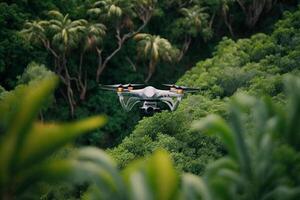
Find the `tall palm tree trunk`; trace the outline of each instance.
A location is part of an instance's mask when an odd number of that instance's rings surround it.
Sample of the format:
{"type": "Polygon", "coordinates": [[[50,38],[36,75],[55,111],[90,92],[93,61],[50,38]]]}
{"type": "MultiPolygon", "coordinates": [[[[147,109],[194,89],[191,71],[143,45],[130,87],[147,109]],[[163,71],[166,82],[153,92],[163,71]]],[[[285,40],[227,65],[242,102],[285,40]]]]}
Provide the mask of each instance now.
{"type": "Polygon", "coordinates": [[[80,100],[82,101],[86,100],[85,99],[87,88],[87,73],[85,69],[84,78],[83,75],[82,68],[84,55],[85,53],[85,51],[83,51],[80,55],[80,59],[78,75],[78,81],[80,96],[80,100]]]}
{"type": "Polygon", "coordinates": [[[155,70],[156,62],[155,63],[154,59],[150,59],[148,71],[148,75],[146,79],[145,78],[145,83],[148,83],[152,76],[155,70]]]}
{"type": "Polygon", "coordinates": [[[64,51],[62,58],[63,58],[62,61],[63,62],[62,65],[63,68],[65,73],[65,78],[64,82],[67,88],[67,95],[70,111],[71,116],[73,117],[74,115],[74,109],[75,103],[73,89],[72,91],[71,77],[68,70],[67,65],[66,53],[64,51]]]}

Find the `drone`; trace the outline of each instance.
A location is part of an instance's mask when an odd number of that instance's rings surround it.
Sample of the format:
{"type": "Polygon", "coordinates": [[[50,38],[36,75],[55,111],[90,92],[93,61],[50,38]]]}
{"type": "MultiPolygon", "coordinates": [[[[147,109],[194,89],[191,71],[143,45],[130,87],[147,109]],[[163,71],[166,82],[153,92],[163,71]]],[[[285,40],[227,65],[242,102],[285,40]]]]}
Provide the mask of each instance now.
{"type": "Polygon", "coordinates": [[[106,90],[115,91],[117,94],[121,105],[124,110],[129,112],[136,105],[140,103],[142,105],[141,110],[146,114],[150,114],[161,111],[161,106],[159,106],[160,101],[165,104],[169,107],[170,111],[175,111],[182,99],[186,93],[192,93],[201,90],[197,88],[192,88],[183,86],[179,86],[174,84],[164,84],[162,85],[170,88],[167,90],[156,89],[155,87],[149,86],[144,87],[139,89],[135,89],[144,86],[144,84],[115,84],[113,85],[100,85],[100,88],[106,90]]]}

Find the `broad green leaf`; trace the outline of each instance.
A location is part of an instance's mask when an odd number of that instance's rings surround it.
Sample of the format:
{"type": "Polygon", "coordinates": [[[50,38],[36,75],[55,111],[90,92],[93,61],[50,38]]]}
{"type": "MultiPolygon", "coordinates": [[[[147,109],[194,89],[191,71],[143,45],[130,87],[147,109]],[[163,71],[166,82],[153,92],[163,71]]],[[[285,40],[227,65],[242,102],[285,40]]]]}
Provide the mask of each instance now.
{"type": "Polygon", "coordinates": [[[159,150],[161,151],[156,151],[148,161],[147,174],[151,184],[154,191],[153,191],[155,195],[154,199],[161,200],[173,199],[179,184],[178,179],[177,173],[173,166],[171,159],[167,152],[163,151],[159,150]]]}
{"type": "Polygon", "coordinates": [[[36,183],[42,180],[44,182],[52,183],[56,183],[74,179],[72,178],[75,178],[71,176],[74,175],[74,169],[79,168],[77,167],[81,164],[72,159],[68,159],[60,160],[55,159],[53,160],[49,160],[43,163],[38,164],[30,168],[24,169],[21,174],[17,174],[17,177],[19,185],[16,185],[16,189],[17,193],[21,193],[22,192],[30,187],[34,187],[36,183]]]}
{"type": "Polygon", "coordinates": [[[147,182],[147,180],[144,172],[140,171],[134,171],[130,176],[128,182],[130,185],[130,199],[135,200],[139,200],[141,199],[146,200],[150,200],[154,199],[154,194],[149,186],[149,185],[147,182]]]}
{"type": "Polygon", "coordinates": [[[57,83],[57,77],[52,77],[41,81],[38,86],[34,84],[30,86],[23,91],[20,96],[16,96],[15,98],[19,98],[19,101],[12,111],[11,119],[8,123],[7,129],[3,139],[0,145],[0,176],[2,181],[6,180],[5,176],[9,176],[15,170],[16,166],[16,161],[18,160],[19,154],[23,148],[24,142],[26,140],[29,131],[32,127],[33,122],[37,116],[40,109],[47,98],[53,91],[57,83]]]}
{"type": "Polygon", "coordinates": [[[129,195],[134,198],[139,199],[139,198],[152,200],[153,199],[162,199],[160,200],[174,199],[176,194],[178,191],[179,181],[177,173],[173,166],[170,158],[167,152],[160,150],[154,153],[153,155],[148,158],[143,160],[139,160],[129,165],[123,172],[125,180],[129,187],[130,194],[129,195]],[[135,191],[140,188],[143,192],[139,191],[135,191]]]}
{"type": "Polygon", "coordinates": [[[182,179],[182,185],[183,199],[190,200],[196,200],[200,199],[205,200],[212,200],[212,198],[208,187],[202,178],[192,174],[183,174],[182,179]]]}
{"type": "Polygon", "coordinates": [[[250,158],[249,149],[246,143],[245,138],[245,130],[244,126],[246,122],[245,123],[244,117],[245,113],[243,113],[241,109],[237,106],[236,105],[234,100],[231,104],[230,109],[230,124],[233,131],[233,134],[237,151],[238,159],[241,169],[245,175],[249,178],[252,176],[252,162],[250,158]]]}
{"type": "Polygon", "coordinates": [[[28,166],[33,165],[42,160],[48,157],[52,153],[57,150],[64,145],[79,136],[89,131],[99,127],[103,126],[107,118],[99,116],[100,117],[92,117],[87,119],[72,123],[62,124],[46,124],[36,123],[31,132],[30,132],[20,153],[20,159],[18,163],[19,166],[28,166]]]}
{"type": "Polygon", "coordinates": [[[300,141],[299,143],[300,137],[300,117],[299,119],[300,111],[300,79],[293,76],[287,76],[285,80],[286,90],[288,95],[289,105],[288,103],[287,118],[287,128],[285,136],[287,139],[287,141],[297,149],[300,150],[300,141]]]}
{"type": "Polygon", "coordinates": [[[114,192],[115,194],[116,192],[116,196],[121,196],[125,194],[126,193],[124,184],[121,176],[118,170],[117,169],[116,163],[102,150],[96,148],[88,147],[90,148],[86,148],[79,150],[78,155],[78,159],[83,162],[91,162],[97,164],[99,168],[101,168],[106,171],[107,174],[111,177],[112,181],[111,187],[114,192]]]}

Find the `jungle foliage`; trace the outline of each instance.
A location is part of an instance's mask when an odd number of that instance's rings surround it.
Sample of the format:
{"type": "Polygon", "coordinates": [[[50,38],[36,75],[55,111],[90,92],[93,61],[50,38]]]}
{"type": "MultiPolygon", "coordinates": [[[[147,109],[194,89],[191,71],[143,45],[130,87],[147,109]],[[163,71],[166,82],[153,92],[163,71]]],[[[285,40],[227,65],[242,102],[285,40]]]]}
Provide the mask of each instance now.
{"type": "MultiPolygon", "coordinates": [[[[119,170],[116,164],[105,152],[93,147],[80,148],[62,156],[52,155],[68,142],[87,131],[102,126],[106,119],[102,117],[94,117],[77,122],[65,124],[36,122],[38,111],[54,89],[57,79],[53,76],[39,82],[39,84],[33,83],[18,89],[12,94],[6,96],[0,101],[1,136],[0,153],[2,158],[0,172],[1,179],[0,192],[1,198],[5,200],[16,199],[37,199],[41,184],[86,184],[85,188],[79,196],[83,199],[198,199],[208,200],[213,199],[297,199],[300,195],[300,179],[298,171],[300,166],[299,147],[300,91],[300,78],[289,76],[285,78],[287,95],[287,104],[283,106],[275,103],[270,98],[258,99],[245,95],[235,95],[229,103],[228,122],[217,115],[210,115],[194,123],[193,130],[200,130],[202,134],[217,135],[227,150],[227,155],[211,163],[201,177],[188,173],[179,175],[172,163],[172,159],[166,151],[158,150],[152,155],[129,164],[125,169],[119,170]]],[[[50,199],[48,190],[44,188],[45,193],[42,198],[50,199]]]]}
{"type": "Polygon", "coordinates": [[[221,156],[225,153],[221,144],[213,137],[208,137],[193,132],[190,127],[190,122],[212,113],[219,114],[227,118],[226,106],[227,99],[236,93],[243,92],[250,95],[261,96],[269,96],[276,101],[284,103],[283,93],[283,77],[288,74],[299,75],[300,51],[299,53],[300,43],[300,11],[293,13],[285,13],[285,17],[276,24],[272,35],[267,35],[262,33],[256,34],[248,39],[239,39],[236,42],[228,38],[224,38],[217,47],[212,58],[201,61],[181,78],[180,78],[176,84],[197,87],[203,90],[200,94],[189,95],[179,106],[178,110],[172,113],[166,112],[159,113],[152,117],[141,120],[131,135],[124,139],[122,143],[110,151],[111,155],[117,160],[121,167],[125,166],[132,160],[149,154],[159,147],[163,147],[169,151],[178,169],[197,174],[202,174],[207,163],[221,156]]]}
{"type": "Polygon", "coordinates": [[[16,77],[21,75],[28,64],[32,62],[41,63],[58,75],[61,81],[58,90],[55,94],[56,100],[48,110],[44,110],[45,120],[68,120],[72,118],[78,119],[98,113],[106,113],[111,119],[103,130],[78,140],[78,144],[92,144],[104,147],[114,146],[130,133],[140,117],[138,112],[127,114],[123,113],[114,95],[99,90],[97,82],[106,83],[121,83],[150,81],[151,84],[174,82],[199,59],[210,55],[215,44],[225,35],[232,37],[243,37],[259,30],[269,31],[274,21],[279,18],[285,9],[295,9],[296,1],[254,1],[216,0],[212,1],[196,0],[189,1],[173,0],[162,1],[152,0],[106,0],[102,1],[90,0],[74,0],[68,1],[46,0],[41,2],[34,0],[19,1],[12,0],[0,2],[0,74],[1,78],[0,85],[7,90],[13,89],[18,83],[16,77]]]}
{"type": "Polygon", "coordinates": [[[300,12],[299,1],[269,0],[163,0],[46,0],[42,1],[30,0],[0,1],[0,198],[5,200],[20,199],[193,199],[215,200],[248,199],[276,200],[287,199],[295,200],[300,198],[300,159],[299,155],[300,83],[299,77],[300,49],[300,12]],[[137,109],[129,113],[123,112],[115,94],[99,90],[98,83],[137,82],[147,82],[156,85],[171,81],[187,86],[201,88],[201,93],[189,94],[181,103],[175,112],[164,111],[142,119],[137,109]],[[107,115],[90,117],[99,113],[107,115]],[[97,147],[83,147],[85,145],[92,145],[97,147]]]}

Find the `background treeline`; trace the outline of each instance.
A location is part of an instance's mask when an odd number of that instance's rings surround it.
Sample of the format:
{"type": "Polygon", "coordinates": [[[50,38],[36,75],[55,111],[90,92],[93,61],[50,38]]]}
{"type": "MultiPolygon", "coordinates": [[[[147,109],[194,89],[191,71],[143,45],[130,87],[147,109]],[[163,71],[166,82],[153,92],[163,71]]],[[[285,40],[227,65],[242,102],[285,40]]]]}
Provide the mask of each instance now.
{"type": "Polygon", "coordinates": [[[39,116],[45,120],[67,120],[73,118],[82,118],[97,113],[104,113],[111,117],[108,124],[103,130],[98,130],[87,137],[83,137],[78,140],[78,144],[92,144],[104,147],[112,147],[119,143],[125,136],[129,134],[140,118],[138,111],[125,114],[121,109],[114,94],[99,91],[97,83],[121,83],[150,81],[151,84],[157,85],[161,83],[175,82],[182,74],[201,58],[205,58],[211,55],[217,42],[225,35],[229,37],[236,38],[248,36],[258,31],[269,32],[273,24],[282,14],[284,10],[294,9],[298,1],[272,1],[216,0],[212,1],[196,0],[187,1],[173,0],[164,1],[148,0],[138,1],[132,0],[82,1],[78,0],[66,1],[47,0],[43,1],[27,0],[25,1],[0,1],[0,8],[0,78],[0,85],[6,90],[10,90],[18,84],[28,82],[30,77],[43,76],[43,70],[30,64],[26,72],[27,80],[20,78],[27,65],[33,61],[38,65],[42,64],[59,76],[61,81],[58,89],[55,94],[55,100],[48,109],[44,109],[39,116]]]}
{"type": "Polygon", "coordinates": [[[199,94],[191,95],[184,99],[175,112],[163,112],[149,118],[145,118],[139,122],[134,131],[127,137],[115,148],[110,151],[111,155],[117,160],[121,167],[126,166],[131,160],[150,154],[160,146],[169,151],[178,169],[198,174],[202,174],[206,164],[223,155],[225,152],[221,144],[214,138],[204,136],[193,132],[190,125],[192,121],[213,113],[218,114],[226,118],[228,116],[226,103],[230,97],[236,93],[242,92],[250,95],[261,96],[269,96],[275,101],[279,103],[285,103],[283,92],[283,77],[288,74],[293,74],[299,77],[300,49],[300,11],[293,13],[286,13],[284,18],[275,24],[272,34],[268,35],[261,33],[256,34],[247,39],[240,39],[235,42],[231,39],[225,38],[218,44],[212,58],[201,61],[178,80],[177,84],[191,86],[200,88],[203,91],[199,94]]]}
{"type": "Polygon", "coordinates": [[[49,99],[57,83],[57,77],[50,75],[42,80],[24,85],[9,93],[2,94],[0,104],[0,128],[1,132],[0,153],[0,195],[3,200],[20,199],[158,199],[164,200],[173,199],[202,199],[206,200],[229,199],[256,199],[295,200],[300,198],[300,183],[299,168],[300,164],[299,149],[300,79],[290,75],[285,76],[286,105],[277,104],[270,96],[260,99],[243,94],[236,95],[228,102],[228,122],[218,115],[212,114],[196,122],[192,125],[195,134],[217,135],[227,151],[226,155],[210,163],[201,177],[188,173],[178,174],[172,163],[171,158],[167,152],[158,148],[154,154],[130,163],[123,170],[119,170],[116,164],[105,152],[93,147],[86,147],[60,150],[65,144],[86,132],[101,126],[106,122],[105,117],[98,116],[71,123],[48,123],[36,121],[39,112],[49,99]]]}

